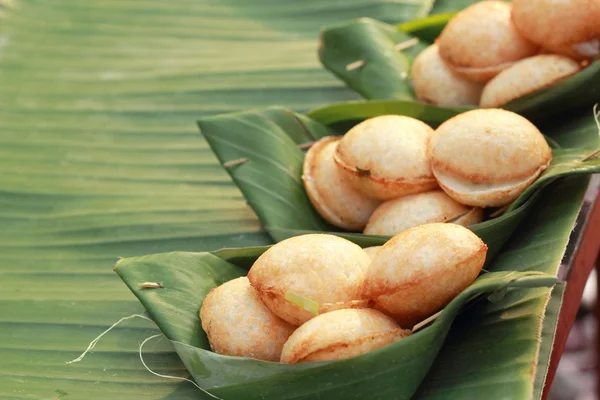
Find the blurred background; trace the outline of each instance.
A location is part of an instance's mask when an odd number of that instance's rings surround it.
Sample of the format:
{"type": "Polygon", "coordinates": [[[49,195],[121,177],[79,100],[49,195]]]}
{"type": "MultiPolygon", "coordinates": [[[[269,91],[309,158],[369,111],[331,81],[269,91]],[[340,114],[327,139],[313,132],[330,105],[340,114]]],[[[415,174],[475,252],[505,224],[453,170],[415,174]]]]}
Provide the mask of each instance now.
{"type": "Polygon", "coordinates": [[[597,317],[599,313],[597,308],[598,294],[597,272],[594,268],[587,282],[584,292],[581,306],[575,323],[568,337],[565,350],[559,364],[549,397],[550,400],[598,400],[598,363],[597,358],[598,328],[597,317]]]}

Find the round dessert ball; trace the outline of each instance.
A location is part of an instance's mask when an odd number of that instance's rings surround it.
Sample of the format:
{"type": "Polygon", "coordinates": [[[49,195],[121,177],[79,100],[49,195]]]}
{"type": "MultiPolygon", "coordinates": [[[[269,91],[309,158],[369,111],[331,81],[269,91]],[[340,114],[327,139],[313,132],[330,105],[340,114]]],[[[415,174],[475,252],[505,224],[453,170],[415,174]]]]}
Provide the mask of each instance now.
{"type": "Polygon", "coordinates": [[[284,321],[271,312],[262,302],[257,291],[250,284],[247,277],[241,277],[227,282],[216,288],[211,289],[201,305],[200,316],[202,327],[206,333],[212,350],[217,353],[225,355],[247,357],[268,361],[278,361],[284,344],[296,327],[284,321]]]}
{"type": "Polygon", "coordinates": [[[483,211],[479,208],[465,206],[455,201],[441,190],[436,190],[407,196],[382,203],[375,211],[371,217],[364,231],[364,234],[393,236],[407,229],[420,225],[436,222],[451,222],[465,226],[476,223],[481,222],[483,218],[483,211]]]}
{"type": "Polygon", "coordinates": [[[378,311],[371,309],[343,309],[319,315],[298,328],[290,337],[284,346],[281,356],[281,363],[293,363],[337,360],[346,359],[363,354],[390,344],[410,335],[411,331],[402,329],[394,320],[378,311]]]}
{"type": "Polygon", "coordinates": [[[550,54],[543,54],[524,59],[516,62],[511,66],[501,72],[486,84],[482,94],[480,106],[486,108],[495,108],[526,95],[551,86],[560,81],[577,73],[581,66],[575,61],[569,58],[563,56],[550,54]]]}
{"type": "Polygon", "coordinates": [[[411,194],[430,190],[438,186],[432,174],[427,157],[427,144],[433,131],[428,125],[416,119],[404,116],[394,115],[385,115],[376,117],[363,121],[348,131],[338,144],[334,157],[336,163],[351,184],[358,190],[369,197],[380,200],[387,200],[411,194]]]}
{"type": "Polygon", "coordinates": [[[515,26],[523,36],[547,50],[581,60],[600,56],[600,0],[513,0],[512,20],[515,26]]]}
{"type": "Polygon", "coordinates": [[[411,327],[441,309],[476,279],[484,264],[487,251],[487,247],[480,238],[466,228],[456,224],[434,223],[410,228],[393,237],[381,249],[371,263],[365,282],[365,296],[373,300],[377,309],[392,317],[403,327],[411,327]]]}
{"type": "Polygon", "coordinates": [[[428,47],[417,56],[414,61],[411,70],[411,76],[414,90],[418,99],[424,102],[435,105],[452,107],[457,106],[473,106],[478,104],[481,94],[483,88],[482,84],[470,81],[451,71],[449,67],[444,63],[439,54],[439,49],[437,44],[433,44],[428,47]]]}
{"type": "Polygon", "coordinates": [[[370,246],[372,247],[367,247],[362,249],[368,254],[371,259],[373,259],[379,250],[383,246],[370,246]]]}
{"type": "Polygon", "coordinates": [[[380,202],[370,198],[357,190],[346,180],[334,161],[333,155],[341,137],[326,137],[313,144],[306,154],[303,167],[303,180],[307,193],[312,204],[323,218],[333,225],[348,230],[362,230],[371,214],[380,202]]]}
{"type": "Polygon", "coordinates": [[[289,292],[309,299],[317,303],[321,312],[346,307],[359,307],[365,302],[361,296],[361,287],[364,281],[365,273],[371,261],[369,256],[357,245],[343,238],[326,234],[308,234],[290,238],[275,244],[259,257],[249,271],[248,278],[251,284],[258,292],[262,300],[270,310],[284,320],[294,325],[300,325],[312,318],[314,314],[285,299],[285,295],[289,292]]]}
{"type": "Polygon", "coordinates": [[[466,8],[455,16],[447,25],[438,38],[439,52],[441,57],[450,68],[455,72],[470,80],[478,82],[486,82],[516,61],[535,55],[538,51],[538,46],[528,40],[519,33],[511,21],[511,5],[501,1],[480,1],[466,8]]]}
{"type": "Polygon", "coordinates": [[[440,125],[433,135],[429,144],[429,154],[432,170],[441,188],[456,201],[462,204],[480,207],[499,207],[508,204],[517,198],[545,170],[552,160],[552,152],[540,131],[524,117],[509,111],[498,109],[478,109],[463,113],[454,117],[440,125]]]}

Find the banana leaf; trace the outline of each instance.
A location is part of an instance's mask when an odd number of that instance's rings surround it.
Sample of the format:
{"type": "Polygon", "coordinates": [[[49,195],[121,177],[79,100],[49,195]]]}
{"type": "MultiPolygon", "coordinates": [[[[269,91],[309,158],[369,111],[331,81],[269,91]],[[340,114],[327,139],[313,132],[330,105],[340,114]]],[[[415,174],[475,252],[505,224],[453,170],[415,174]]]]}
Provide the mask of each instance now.
{"type": "MultiPolygon", "coordinates": [[[[410,42],[410,38],[419,39],[411,34],[430,37],[431,32],[440,32],[447,20],[448,15],[440,17],[414,21],[397,27],[373,20],[364,18],[326,27],[322,31],[319,53],[320,59],[324,66],[349,86],[367,99],[376,100],[380,99],[421,102],[415,98],[410,85],[410,63],[428,43],[420,39],[419,43],[399,52],[398,47],[410,42]]],[[[516,112],[537,121],[567,110],[592,105],[600,99],[600,59],[578,73],[550,87],[539,90],[505,104],[501,107],[516,112]]],[[[461,110],[453,107],[438,107],[446,108],[451,112],[461,110]]]]}
{"type": "Polygon", "coordinates": [[[409,83],[410,67],[412,60],[427,46],[418,41],[414,36],[399,30],[394,26],[370,19],[362,18],[351,22],[324,28],[321,32],[319,51],[319,57],[322,63],[337,76],[346,82],[348,86],[367,98],[387,98],[407,100],[411,100],[415,98],[409,83]],[[397,46],[409,46],[405,51],[399,51],[397,46]]]}
{"type": "Polygon", "coordinates": [[[361,101],[352,101],[328,105],[316,108],[307,112],[306,116],[321,123],[335,128],[342,127],[349,127],[363,120],[381,115],[394,114],[399,114],[413,117],[425,122],[431,126],[436,127],[441,123],[454,116],[460,113],[465,112],[471,109],[466,107],[456,108],[441,107],[414,101],[390,100],[366,100],[361,101]]]}
{"type": "MultiPolygon", "coordinates": [[[[435,4],[431,11],[431,15],[436,15],[450,12],[454,11],[458,11],[464,8],[481,0],[440,0],[435,2],[435,4]]],[[[503,1],[510,2],[510,0],[500,0],[503,1]]]]}
{"type": "MultiPolygon", "coordinates": [[[[298,113],[283,108],[269,108],[203,118],[198,121],[200,130],[271,236],[276,242],[299,234],[313,232],[328,232],[337,234],[363,246],[382,245],[389,237],[366,235],[343,232],[325,222],[311,204],[301,179],[304,154],[300,148],[305,144],[333,134],[326,126],[298,113]]],[[[595,149],[570,148],[553,150],[553,162],[540,178],[515,200],[503,215],[469,227],[488,244],[488,262],[493,258],[542,195],[541,188],[560,177],[571,175],[587,175],[600,172],[600,160],[594,158],[586,160],[595,149]]],[[[430,113],[431,119],[445,115],[430,113]]],[[[410,116],[415,116],[411,107],[410,116]]]]}
{"type": "MultiPolygon", "coordinates": [[[[556,282],[555,276],[533,272],[502,272],[485,274],[452,301],[431,325],[407,338],[381,349],[350,359],[330,362],[304,363],[289,365],[238,357],[224,356],[211,352],[200,324],[199,310],[203,300],[210,289],[244,274],[245,269],[209,253],[179,253],[175,252],[120,260],[114,269],[144,306],[164,334],[173,344],[176,351],[197,383],[205,390],[223,399],[349,399],[382,399],[392,395],[395,399],[410,399],[433,362],[455,317],[468,301],[484,293],[496,292],[498,304],[494,306],[509,314],[515,311],[499,305],[508,292],[518,288],[552,287],[556,282]],[[161,282],[161,289],[141,289],[139,283],[150,281],[161,282]],[[376,390],[369,382],[377,381],[376,390]]],[[[517,393],[525,394],[529,389],[520,387],[517,393]]],[[[528,307],[534,312],[537,303],[533,302],[528,307]]],[[[239,257],[246,256],[243,248],[239,257]]]]}
{"type": "MultiPolygon", "coordinates": [[[[425,16],[431,2],[366,0],[332,1],[200,1],[114,0],[76,2],[65,0],[3,0],[0,6],[0,218],[0,269],[4,285],[0,299],[0,398],[79,399],[197,399],[203,395],[191,384],[149,374],[140,362],[137,348],[146,337],[161,332],[147,322],[127,321],[110,331],[81,363],[64,363],[78,356],[91,340],[123,316],[143,312],[144,308],[110,269],[118,257],[170,251],[199,251],[270,244],[271,240],[199,135],[193,122],[201,116],[279,104],[300,111],[359,98],[321,68],[315,58],[317,31],[324,25],[365,17],[395,24],[425,16]]],[[[522,335],[522,330],[536,333],[545,310],[538,306],[507,318],[498,313],[495,325],[474,325],[457,318],[435,363],[416,397],[422,399],[472,398],[476,394],[530,384],[533,378],[527,371],[543,377],[548,366],[540,356],[538,368],[525,360],[536,360],[536,350],[522,352],[524,342],[539,343],[537,335],[522,335]],[[501,350],[502,357],[481,357],[492,349],[501,350]],[[457,340],[468,333],[472,341],[457,340]],[[500,328],[496,336],[487,327],[500,328]]],[[[559,264],[588,182],[585,178],[564,178],[546,188],[543,196],[531,210],[496,260],[528,269],[551,270],[559,264]]],[[[551,119],[547,131],[564,147],[597,147],[595,126],[584,111],[584,118],[562,112],[551,119]]],[[[144,346],[144,360],[157,373],[186,377],[188,372],[169,342],[158,340],[144,346]]],[[[547,307],[543,323],[550,333],[556,325],[557,312],[547,307]]],[[[225,250],[219,253],[235,262],[247,259],[225,250]]],[[[553,343],[543,338],[539,355],[553,343]]],[[[460,2],[436,0],[435,6],[450,5],[460,2]]]]}
{"type": "MultiPolygon", "coordinates": [[[[441,13],[436,13],[426,17],[405,22],[396,26],[398,30],[408,33],[427,43],[433,43],[442,31],[450,19],[456,15],[456,12],[443,12],[441,13]]],[[[462,9],[460,8],[454,8],[453,11],[462,9]]],[[[437,5],[440,2],[436,2],[437,5]]]]}
{"type": "MultiPolygon", "coordinates": [[[[323,71],[314,54],[320,26],[364,16],[395,23],[425,16],[431,1],[334,0],[298,1],[183,0],[175,1],[141,0],[130,1],[2,0],[0,10],[0,273],[4,282],[0,300],[0,398],[71,399],[197,399],[198,391],[189,383],[153,376],[139,363],[138,348],[143,339],[160,331],[146,321],[127,321],[112,330],[81,363],[65,364],[79,355],[91,340],[123,316],[143,312],[143,307],[111,270],[118,257],[170,251],[198,251],[270,244],[270,238],[198,133],[194,120],[204,115],[279,104],[301,110],[358,97],[323,71]]],[[[161,374],[184,376],[189,375],[170,344],[160,340],[144,347],[147,365],[161,374]]]]}

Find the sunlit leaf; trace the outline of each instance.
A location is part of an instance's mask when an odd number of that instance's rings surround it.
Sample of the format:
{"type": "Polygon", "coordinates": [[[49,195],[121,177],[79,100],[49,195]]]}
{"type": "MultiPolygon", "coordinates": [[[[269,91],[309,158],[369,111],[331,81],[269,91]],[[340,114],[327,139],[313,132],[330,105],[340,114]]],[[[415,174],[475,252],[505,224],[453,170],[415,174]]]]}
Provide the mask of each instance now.
{"type": "MultiPolygon", "coordinates": [[[[425,107],[432,108],[417,100],[411,90],[410,65],[418,53],[430,43],[441,30],[453,14],[444,14],[408,22],[397,27],[369,19],[361,19],[326,27],[321,32],[322,43],[319,53],[322,64],[349,86],[367,99],[374,100],[397,100],[397,106],[391,101],[384,103],[376,103],[370,107],[380,107],[384,104],[388,108],[405,107],[407,102],[417,102],[412,108],[425,107]],[[420,38],[419,43],[399,52],[397,47],[409,42],[411,38],[420,38]]],[[[600,61],[596,61],[575,75],[544,89],[539,90],[501,106],[536,121],[540,121],[571,109],[594,104],[600,97],[600,61]]],[[[437,110],[446,108],[450,113],[458,109],[450,107],[432,107],[437,110]]]]}
{"type": "MultiPolygon", "coordinates": [[[[334,134],[327,127],[289,110],[278,108],[270,108],[204,118],[199,121],[200,130],[223,165],[230,165],[227,170],[274,240],[278,241],[301,233],[316,232],[334,232],[364,246],[383,244],[389,237],[373,236],[344,232],[325,223],[309,201],[301,178],[304,153],[301,149],[303,143],[308,143],[321,137],[334,134]],[[235,164],[235,160],[244,160],[243,164],[235,164]]],[[[489,259],[497,253],[542,195],[540,189],[557,178],[569,175],[587,175],[600,172],[600,159],[584,161],[591,150],[578,148],[564,149],[553,149],[553,162],[540,178],[511,205],[507,212],[498,217],[469,227],[485,241],[489,248],[489,259]]],[[[408,107],[408,115],[415,117],[430,116],[426,121],[443,122],[444,113],[436,113],[429,109],[415,111],[414,107],[408,107]]],[[[316,111],[309,115],[325,116],[324,112],[316,111]]],[[[404,114],[398,107],[397,112],[404,114]]]]}
{"type": "MultiPolygon", "coordinates": [[[[198,309],[209,290],[223,282],[245,274],[241,268],[210,253],[178,253],[174,252],[121,260],[115,270],[143,304],[159,327],[173,343],[176,350],[197,383],[204,389],[221,398],[238,400],[270,398],[283,399],[379,399],[388,394],[399,400],[411,398],[434,360],[456,315],[467,302],[482,293],[502,291],[506,292],[514,288],[531,288],[555,285],[555,276],[531,272],[502,272],[485,274],[451,302],[431,325],[406,338],[384,348],[350,359],[331,362],[290,364],[282,364],[239,357],[222,356],[210,351],[201,328],[198,309]],[[161,280],[164,288],[152,290],[140,289],[139,283],[150,279],[161,280]],[[373,379],[377,382],[377,390],[373,390],[373,379]]],[[[527,311],[534,313],[543,309],[543,305],[532,302],[527,311]]],[[[536,335],[531,326],[523,325],[521,335],[536,335]]],[[[537,346],[531,342],[527,351],[534,354],[537,346]]],[[[519,387],[511,391],[516,394],[525,393],[519,387]]],[[[505,312],[513,312],[510,307],[505,312]]]]}

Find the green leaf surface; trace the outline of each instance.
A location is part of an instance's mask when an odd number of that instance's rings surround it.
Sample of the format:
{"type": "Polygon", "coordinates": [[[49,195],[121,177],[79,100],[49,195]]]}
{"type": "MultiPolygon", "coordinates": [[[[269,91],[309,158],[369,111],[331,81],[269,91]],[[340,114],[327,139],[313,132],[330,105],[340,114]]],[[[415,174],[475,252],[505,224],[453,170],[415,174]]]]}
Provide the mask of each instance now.
{"type": "Polygon", "coordinates": [[[327,27],[322,30],[320,39],[319,56],[323,65],[364,97],[374,99],[383,99],[387,98],[409,100],[414,99],[414,95],[409,85],[410,65],[415,56],[426,47],[417,41],[414,36],[398,30],[393,26],[370,19],[362,18],[361,19],[327,27]],[[411,46],[403,51],[398,51],[396,46],[411,46]]]}
{"type": "MultiPolygon", "coordinates": [[[[431,3],[411,0],[279,1],[192,0],[170,1],[146,0],[127,1],[3,0],[0,9],[0,221],[0,273],[4,282],[0,302],[0,399],[156,399],[185,400],[201,398],[203,394],[191,384],[153,376],[140,363],[137,349],[143,340],[159,331],[146,321],[127,321],[107,333],[83,362],[65,364],[80,354],[90,341],[122,317],[145,310],[111,270],[118,257],[173,251],[203,251],[225,247],[258,246],[270,243],[270,238],[197,132],[195,120],[205,115],[279,104],[300,111],[359,98],[320,67],[315,55],[319,28],[363,16],[394,24],[424,16],[431,3]]],[[[495,336],[487,336],[489,325],[474,325],[458,319],[420,393],[419,399],[468,398],[531,383],[525,368],[535,353],[523,352],[521,347],[499,346],[495,336]],[[480,357],[495,348],[501,357],[480,357]]],[[[513,265],[542,270],[557,267],[579,209],[587,180],[566,178],[548,187],[501,255],[508,270],[513,265]]],[[[560,113],[549,124],[549,130],[562,146],[596,147],[597,131],[586,109],[584,115],[560,113]]],[[[144,348],[145,363],[158,373],[184,377],[189,375],[170,342],[150,341],[144,348]]],[[[495,326],[509,336],[526,326],[539,326],[542,310],[508,318],[495,326]]],[[[250,263],[261,247],[219,251],[219,256],[237,263],[250,263]]],[[[543,326],[555,327],[557,313],[547,309],[543,326]]],[[[521,334],[520,343],[538,341],[521,334]]],[[[436,6],[458,2],[437,0],[436,6]]],[[[552,343],[541,341],[548,351],[552,343]]]]}
{"type": "Polygon", "coordinates": [[[408,21],[396,26],[396,29],[410,34],[426,42],[433,43],[450,19],[454,17],[457,13],[453,12],[446,12],[444,13],[436,13],[424,18],[408,21]]]}
{"type": "Polygon", "coordinates": [[[600,172],[600,159],[596,158],[589,158],[597,149],[567,148],[569,149],[557,149],[553,150],[553,159],[551,164],[537,180],[531,185],[509,206],[508,211],[516,210],[527,201],[530,196],[544,186],[549,184],[560,177],[578,175],[590,175],[600,172]]]}
{"type": "Polygon", "coordinates": [[[534,121],[541,121],[554,115],[558,115],[572,109],[590,107],[594,104],[600,101],[600,60],[597,60],[581,71],[569,78],[547,88],[532,93],[512,101],[502,106],[502,108],[519,113],[534,121]]]}
{"type": "MultiPolygon", "coordinates": [[[[198,391],[191,384],[153,376],[141,364],[137,353],[140,342],[159,331],[146,321],[126,321],[108,333],[81,363],[65,364],[83,351],[89,342],[120,318],[145,310],[111,269],[118,257],[170,251],[198,251],[232,247],[267,245],[272,241],[199,134],[195,122],[202,115],[280,104],[299,110],[358,98],[321,68],[315,55],[320,26],[365,16],[395,23],[427,15],[428,1],[334,0],[303,1],[281,0],[236,1],[232,0],[127,1],[11,0],[0,7],[0,273],[4,285],[0,297],[0,399],[54,399],[64,392],[63,399],[198,399],[198,391]]],[[[147,343],[144,352],[148,366],[162,375],[189,376],[171,344],[163,340],[147,343]]]]}
{"type": "Polygon", "coordinates": [[[414,101],[390,100],[365,100],[361,101],[354,101],[328,105],[311,110],[307,114],[308,117],[326,125],[345,125],[356,123],[362,120],[381,115],[394,114],[399,114],[408,116],[419,119],[435,127],[450,118],[460,113],[470,110],[472,108],[455,108],[441,107],[414,101]]]}
{"type": "MultiPolygon", "coordinates": [[[[363,246],[381,245],[390,237],[372,236],[342,232],[326,223],[310,203],[302,182],[303,152],[298,146],[334,133],[327,127],[291,111],[279,107],[203,118],[199,122],[200,130],[223,165],[230,165],[237,160],[243,160],[242,164],[226,167],[229,173],[274,240],[279,241],[302,233],[317,232],[334,232],[363,246]]],[[[561,176],[600,173],[600,160],[583,161],[592,151],[584,149],[553,149],[553,162],[543,175],[510,206],[507,212],[501,216],[469,227],[485,241],[489,248],[488,261],[497,253],[541,195],[540,189],[561,176]]],[[[433,119],[434,114],[431,109],[417,110],[413,107],[408,107],[408,115],[418,117],[428,112],[433,119]]],[[[325,116],[319,110],[308,115],[325,116]]],[[[400,109],[396,110],[401,114],[406,114],[400,109]]],[[[437,113],[435,117],[444,115],[437,113]]]]}
{"type": "Polygon", "coordinates": [[[538,356],[538,364],[536,368],[536,375],[534,385],[534,398],[541,399],[548,370],[547,366],[549,365],[552,353],[553,345],[557,328],[556,324],[553,323],[556,317],[560,312],[564,293],[565,285],[559,284],[554,287],[551,293],[550,299],[547,304],[546,311],[544,315],[540,340],[540,348],[538,356]]]}
{"type": "MultiPolygon", "coordinates": [[[[294,399],[381,399],[391,395],[397,399],[410,399],[432,363],[456,315],[466,302],[482,293],[510,290],[514,288],[531,288],[555,285],[555,276],[532,272],[502,272],[485,274],[452,301],[433,324],[409,337],[386,347],[352,359],[331,362],[288,365],[239,357],[222,356],[210,351],[200,324],[199,311],[202,302],[209,290],[225,281],[245,274],[243,269],[210,253],[168,253],[120,260],[115,270],[145,307],[159,327],[173,343],[176,350],[198,384],[213,394],[225,399],[259,399],[263,398],[294,399]],[[163,289],[140,289],[139,282],[160,281],[163,289]],[[373,391],[371,384],[375,378],[379,390],[373,391]]],[[[539,305],[532,302],[530,312],[538,312],[539,305]]],[[[529,346],[529,351],[534,354],[536,346],[529,346]]],[[[523,326],[523,334],[527,334],[527,326],[523,326]]],[[[511,309],[503,309],[509,314],[511,309]]]]}
{"type": "MultiPolygon", "coordinates": [[[[467,7],[482,0],[437,0],[434,6],[431,11],[431,15],[437,14],[451,12],[459,11],[466,7],[467,7]]],[[[501,0],[505,1],[509,2],[509,0],[501,0]]]]}

